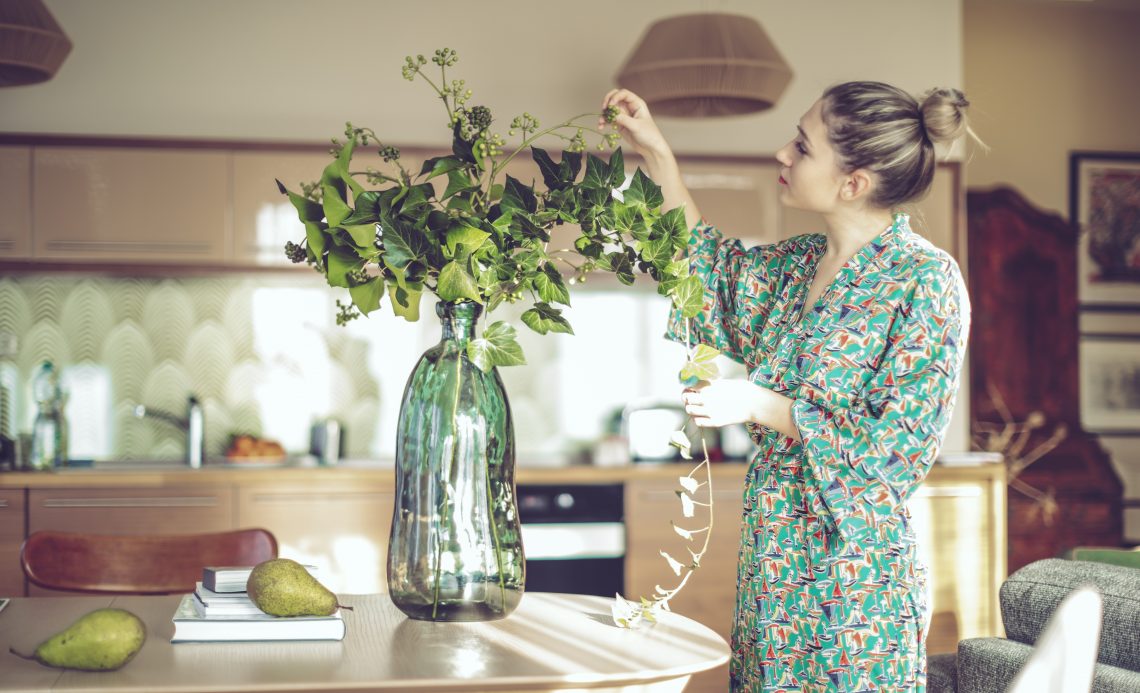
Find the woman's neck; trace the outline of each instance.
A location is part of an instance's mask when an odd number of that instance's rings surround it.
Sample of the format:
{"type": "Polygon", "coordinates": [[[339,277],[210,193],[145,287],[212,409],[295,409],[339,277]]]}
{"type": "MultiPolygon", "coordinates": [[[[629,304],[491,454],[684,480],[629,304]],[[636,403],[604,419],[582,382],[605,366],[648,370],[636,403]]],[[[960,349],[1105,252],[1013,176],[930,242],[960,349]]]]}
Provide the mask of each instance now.
{"type": "Polygon", "coordinates": [[[893,216],[888,209],[861,209],[859,210],[841,210],[829,215],[825,215],[827,243],[826,255],[830,260],[845,261],[856,254],[863,247],[881,234],[893,224],[893,216]]]}

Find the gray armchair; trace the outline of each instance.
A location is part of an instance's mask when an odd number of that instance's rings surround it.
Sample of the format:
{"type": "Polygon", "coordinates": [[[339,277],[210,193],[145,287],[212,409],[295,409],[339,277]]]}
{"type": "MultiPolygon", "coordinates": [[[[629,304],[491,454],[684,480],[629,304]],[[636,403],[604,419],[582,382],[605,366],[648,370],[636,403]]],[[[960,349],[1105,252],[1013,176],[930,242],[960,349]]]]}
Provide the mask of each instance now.
{"type": "Polygon", "coordinates": [[[976,638],[959,641],[957,654],[932,656],[928,663],[928,686],[931,693],[996,693],[1005,691],[1029,658],[1035,642],[1061,600],[1080,585],[1094,585],[1103,598],[1103,622],[1092,691],[1096,693],[1137,693],[1140,689],[1140,569],[1102,563],[1047,558],[1025,566],[1006,579],[1000,591],[1001,612],[1007,638],[976,638]]]}

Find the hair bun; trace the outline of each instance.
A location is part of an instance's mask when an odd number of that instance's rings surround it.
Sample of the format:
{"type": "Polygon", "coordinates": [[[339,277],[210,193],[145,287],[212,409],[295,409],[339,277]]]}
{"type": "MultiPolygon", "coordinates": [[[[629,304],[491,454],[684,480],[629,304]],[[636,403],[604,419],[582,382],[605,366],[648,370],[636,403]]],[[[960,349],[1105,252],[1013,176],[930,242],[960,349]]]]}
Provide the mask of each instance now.
{"type": "Polygon", "coordinates": [[[970,104],[961,91],[949,88],[935,88],[925,94],[920,105],[922,123],[928,137],[933,143],[950,142],[969,132],[966,110],[970,104]]]}

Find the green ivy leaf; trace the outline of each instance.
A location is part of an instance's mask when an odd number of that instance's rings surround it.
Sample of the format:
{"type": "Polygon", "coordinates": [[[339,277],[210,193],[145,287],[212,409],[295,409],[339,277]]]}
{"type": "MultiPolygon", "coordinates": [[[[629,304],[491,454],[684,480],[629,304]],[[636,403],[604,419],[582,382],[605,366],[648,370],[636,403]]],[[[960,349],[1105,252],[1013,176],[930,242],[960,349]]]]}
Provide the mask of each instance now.
{"type": "Polygon", "coordinates": [[[616,148],[611,155],[609,163],[609,184],[611,188],[618,188],[624,184],[626,176],[623,154],[621,148],[616,148]]]}
{"type": "Polygon", "coordinates": [[[610,253],[606,256],[609,262],[609,270],[615,273],[620,282],[628,286],[633,284],[635,279],[632,262],[628,255],[622,252],[615,251],[610,253]]]}
{"type": "Polygon", "coordinates": [[[403,270],[410,263],[416,261],[425,262],[430,251],[431,243],[422,230],[402,223],[398,223],[382,228],[382,239],[384,247],[383,257],[386,265],[403,270]]]}
{"type": "Polygon", "coordinates": [[[485,231],[463,223],[458,223],[447,230],[446,241],[448,253],[454,257],[456,253],[456,246],[462,245],[468,255],[472,253],[483,245],[490,235],[485,231]]]}
{"type": "Polygon", "coordinates": [[[322,205],[325,218],[330,227],[338,226],[351,214],[352,210],[342,197],[342,194],[335,185],[328,183],[322,183],[322,205]]]}
{"type": "Polygon", "coordinates": [[[486,373],[495,367],[502,366],[525,365],[525,358],[521,348],[517,342],[515,328],[503,321],[498,321],[488,326],[484,331],[481,338],[469,341],[467,348],[468,358],[486,373]]]}
{"type": "Polygon", "coordinates": [[[699,277],[695,275],[691,275],[678,283],[672,294],[673,304],[681,313],[683,317],[689,318],[697,316],[700,312],[703,305],[703,298],[704,288],[699,277]]]}
{"type": "Polygon", "coordinates": [[[587,236],[581,236],[575,240],[575,247],[578,252],[585,257],[596,259],[600,258],[604,250],[604,245],[587,236]]]}
{"type": "Polygon", "coordinates": [[[422,293],[422,285],[396,286],[389,284],[388,289],[394,314],[410,322],[416,322],[419,318],[422,293]]]}
{"type": "Polygon", "coordinates": [[[440,272],[436,291],[441,300],[448,302],[456,302],[465,299],[479,303],[483,303],[476,280],[462,263],[451,261],[446,264],[440,272]]]}
{"type": "Polygon", "coordinates": [[[636,204],[643,205],[651,209],[656,209],[665,202],[660,187],[656,184],[638,168],[635,173],[629,186],[623,192],[623,199],[626,204],[636,204]]]}
{"type": "Polygon", "coordinates": [[[609,183],[610,177],[610,169],[609,165],[598,157],[592,154],[587,154],[586,172],[581,184],[588,189],[603,190],[608,195],[613,186],[609,183]]]}
{"type": "Polygon", "coordinates": [[[324,230],[324,225],[320,222],[305,222],[306,236],[307,246],[314,255],[316,260],[317,267],[323,271],[325,266],[324,255],[327,250],[328,244],[328,235],[324,230]]]}
{"type": "Polygon", "coordinates": [[[447,199],[457,194],[465,191],[478,189],[478,184],[472,182],[470,177],[463,169],[454,169],[447,173],[449,182],[442,199],[447,199]]]}
{"type": "Polygon", "coordinates": [[[354,244],[361,248],[372,249],[377,237],[377,230],[375,222],[357,225],[345,225],[342,227],[351,238],[354,244]]]}
{"type": "Polygon", "coordinates": [[[473,164],[477,163],[475,158],[471,143],[463,139],[461,132],[460,122],[457,120],[453,127],[453,153],[457,159],[464,163],[473,164]]]}
{"type": "Polygon", "coordinates": [[[522,321],[535,332],[544,335],[550,332],[556,332],[574,334],[570,324],[562,316],[560,310],[546,303],[534,303],[534,307],[524,312],[521,317],[522,321]]]}
{"type": "Polygon", "coordinates": [[[348,288],[353,302],[363,315],[367,315],[379,308],[385,285],[383,278],[378,276],[363,284],[348,288]]]}
{"type": "Polygon", "coordinates": [[[664,237],[656,240],[647,241],[640,243],[640,255],[642,259],[652,264],[656,267],[663,267],[671,261],[673,254],[672,246],[668,238],[664,237]]]}
{"type": "Polygon", "coordinates": [[[329,252],[327,258],[327,279],[329,286],[349,288],[349,284],[346,278],[347,272],[360,268],[363,264],[358,254],[352,250],[340,247],[336,247],[329,252]]]}
{"type": "Polygon", "coordinates": [[[550,190],[557,190],[567,187],[566,183],[561,179],[559,166],[555,164],[549,155],[545,150],[531,146],[532,157],[538,166],[546,186],[550,190]]]}
{"type": "Polygon", "coordinates": [[[464,166],[463,162],[453,156],[441,156],[431,158],[425,161],[422,167],[419,176],[427,175],[426,181],[464,166]]]}
{"type": "Polygon", "coordinates": [[[330,184],[340,191],[341,195],[347,195],[345,188],[346,184],[352,191],[354,198],[364,192],[363,188],[349,173],[351,160],[356,144],[356,140],[353,136],[344,144],[337,158],[323,169],[321,180],[322,184],[330,184]]]}
{"type": "Polygon", "coordinates": [[[532,188],[507,174],[503,196],[500,205],[503,211],[518,210],[534,214],[537,210],[537,199],[532,188]]]}
{"type": "Polygon", "coordinates": [[[535,275],[532,281],[534,287],[542,301],[548,303],[561,303],[570,306],[570,299],[568,290],[563,281],[562,277],[553,264],[548,262],[544,265],[540,274],[535,275]]]}
{"type": "Polygon", "coordinates": [[[653,225],[654,232],[669,240],[674,252],[683,250],[687,247],[690,231],[685,220],[684,210],[683,206],[670,210],[660,217],[653,225]]]}
{"type": "Polygon", "coordinates": [[[324,212],[322,206],[306,197],[289,191],[280,180],[276,180],[278,188],[281,193],[286,195],[297,211],[299,219],[303,222],[320,222],[324,217],[324,212]]]}

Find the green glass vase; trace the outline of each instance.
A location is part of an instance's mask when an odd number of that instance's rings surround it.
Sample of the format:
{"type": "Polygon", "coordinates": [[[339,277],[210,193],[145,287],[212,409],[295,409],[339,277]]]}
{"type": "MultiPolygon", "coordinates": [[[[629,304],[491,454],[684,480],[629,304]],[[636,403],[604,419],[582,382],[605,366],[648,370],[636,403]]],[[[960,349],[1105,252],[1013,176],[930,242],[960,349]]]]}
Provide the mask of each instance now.
{"type": "Polygon", "coordinates": [[[438,303],[436,309],[442,325],[442,340],[423,354],[407,382],[399,415],[396,454],[396,498],[388,552],[387,574],[390,597],[398,608],[413,619],[440,621],[484,621],[506,617],[516,608],[523,594],[525,565],[514,482],[514,433],[507,396],[497,370],[485,373],[468,358],[467,346],[475,337],[475,326],[482,309],[477,303],[438,303]]]}

